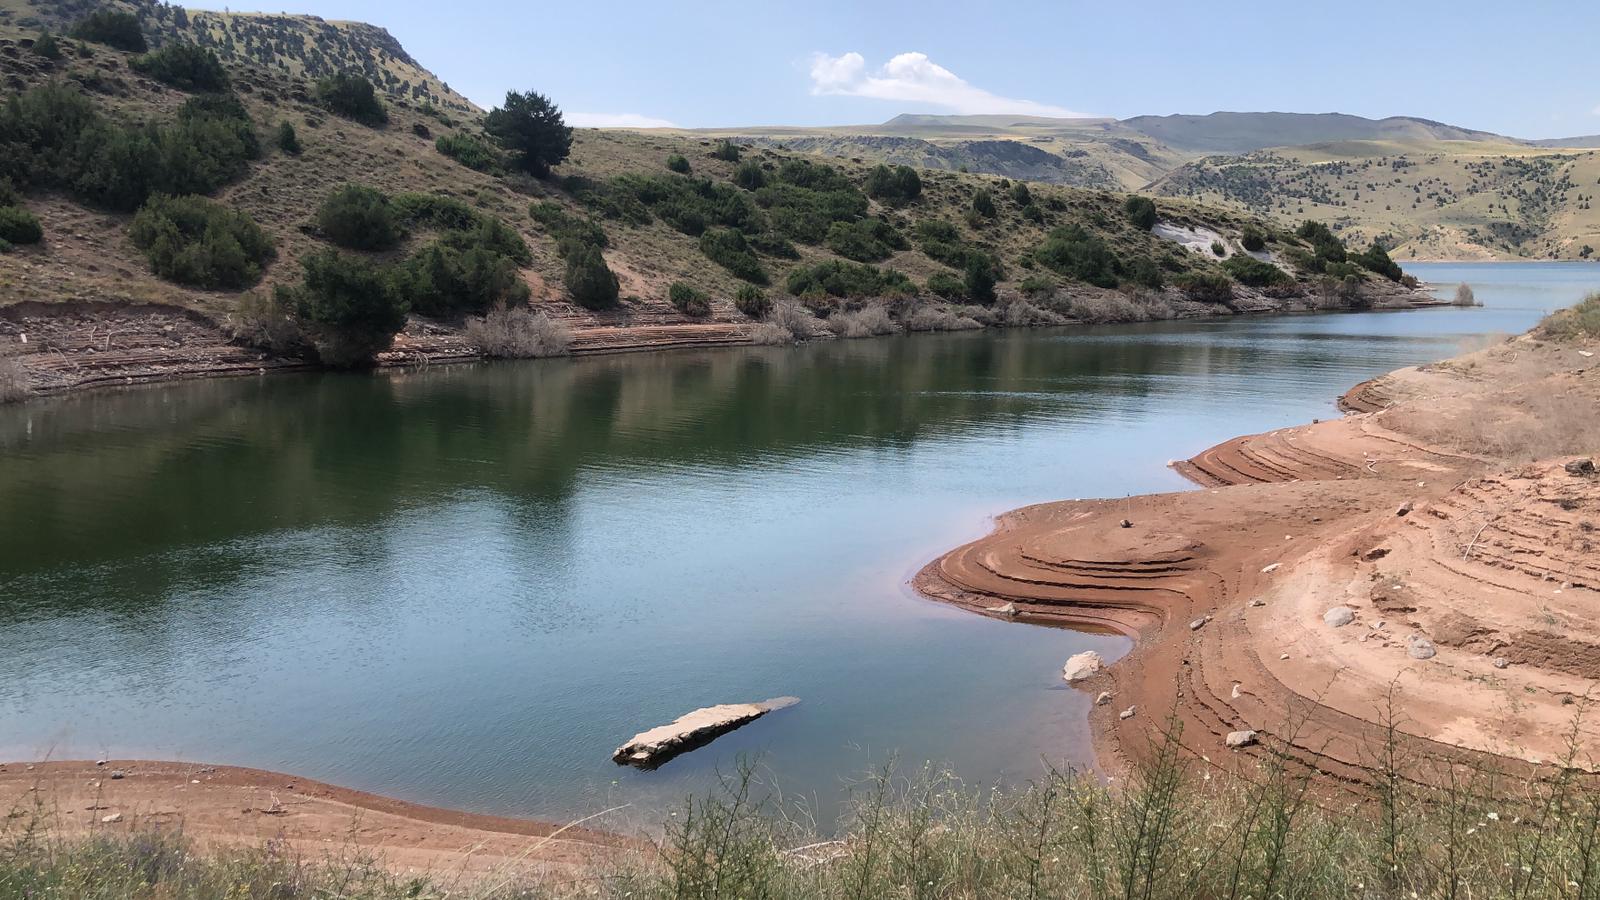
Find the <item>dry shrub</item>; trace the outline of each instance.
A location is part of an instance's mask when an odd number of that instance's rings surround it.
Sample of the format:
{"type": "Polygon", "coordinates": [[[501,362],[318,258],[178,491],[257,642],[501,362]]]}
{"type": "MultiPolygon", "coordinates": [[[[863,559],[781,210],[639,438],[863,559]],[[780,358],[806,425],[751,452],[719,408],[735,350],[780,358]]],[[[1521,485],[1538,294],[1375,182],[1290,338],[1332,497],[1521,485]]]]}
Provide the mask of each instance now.
{"type": "Polygon", "coordinates": [[[908,330],[920,332],[974,330],[984,328],[980,322],[967,316],[961,315],[945,307],[930,304],[919,307],[910,314],[905,323],[908,330]]]}
{"type": "Polygon", "coordinates": [[[766,321],[787,331],[794,340],[806,340],[824,333],[825,327],[822,321],[804,307],[791,301],[778,301],[774,305],[766,321]]]}
{"type": "Polygon", "coordinates": [[[1038,307],[1025,298],[1016,297],[1000,304],[998,311],[998,319],[1008,327],[1050,326],[1065,324],[1066,318],[1055,312],[1038,307]]]}
{"type": "Polygon", "coordinates": [[[1453,300],[1453,305],[1460,307],[1474,307],[1482,305],[1475,297],[1473,289],[1467,283],[1463,282],[1458,285],[1453,300]]]}
{"type": "Polygon", "coordinates": [[[1536,336],[1549,340],[1569,340],[1600,337],[1600,293],[1592,293],[1575,306],[1552,313],[1540,323],[1535,332],[1536,336]]]}
{"type": "Polygon", "coordinates": [[[21,360],[4,352],[0,352],[0,403],[16,402],[26,398],[31,392],[27,371],[21,360]]]}
{"type": "Polygon", "coordinates": [[[264,292],[250,292],[242,296],[237,307],[225,324],[225,329],[234,341],[281,356],[304,356],[311,350],[310,342],[292,315],[275,299],[275,295],[264,292]]]}
{"type": "Polygon", "coordinates": [[[879,302],[874,302],[858,310],[837,313],[827,320],[827,327],[840,337],[847,338],[859,338],[879,336],[895,333],[898,329],[892,320],[885,305],[879,302]]]}
{"type": "Polygon", "coordinates": [[[770,321],[756,324],[750,331],[751,342],[756,345],[771,346],[786,346],[796,343],[795,335],[782,325],[770,321]]]}
{"type": "Polygon", "coordinates": [[[1407,403],[1404,416],[1386,417],[1389,426],[1451,449],[1511,462],[1522,462],[1593,451],[1600,443],[1600,420],[1593,415],[1600,399],[1584,389],[1559,390],[1547,382],[1539,382],[1524,388],[1487,397],[1464,405],[1407,403]]]}
{"type": "Polygon", "coordinates": [[[1001,315],[996,308],[977,305],[962,305],[951,308],[955,315],[971,319],[986,327],[996,326],[1001,323],[1001,315]]]}
{"type": "Polygon", "coordinates": [[[535,313],[524,306],[511,307],[497,306],[482,317],[469,319],[466,324],[466,339],[486,356],[500,358],[540,358],[565,355],[569,352],[572,336],[570,330],[562,323],[552,319],[543,311],[535,313]]]}
{"type": "Polygon", "coordinates": [[[1154,313],[1149,302],[1142,302],[1121,293],[1108,293],[1091,295],[1073,295],[1067,299],[1067,316],[1085,324],[1119,323],[1148,321],[1154,318],[1165,318],[1154,313]]]}

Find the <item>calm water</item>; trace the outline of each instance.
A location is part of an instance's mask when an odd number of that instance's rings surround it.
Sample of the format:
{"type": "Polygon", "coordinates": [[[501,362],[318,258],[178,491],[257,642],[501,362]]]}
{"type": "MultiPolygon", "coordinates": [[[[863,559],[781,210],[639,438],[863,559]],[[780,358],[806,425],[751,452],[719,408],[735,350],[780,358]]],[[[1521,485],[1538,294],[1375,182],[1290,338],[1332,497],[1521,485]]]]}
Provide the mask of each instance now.
{"type": "Polygon", "coordinates": [[[641,812],[700,789],[742,754],[756,754],[789,793],[829,810],[845,780],[890,756],[947,763],[972,782],[1028,778],[1049,762],[1085,762],[1084,695],[1060,687],[1061,662],[1083,648],[1122,654],[1125,640],[986,620],[916,599],[904,583],[932,555],[986,531],[990,515],[1027,502],[1185,488],[1164,464],[1228,437],[1333,414],[1333,400],[1352,383],[1396,367],[1441,358],[1523,328],[1600,284],[1600,267],[1585,265],[1410,266],[1446,292],[1469,280],[1487,308],[1157,324],[1096,330],[936,336],[434,369],[408,373],[201,382],[56,399],[0,410],[0,758],[142,756],[261,766],[441,805],[548,818],[628,802],[641,812]],[[608,753],[629,735],[702,705],[788,694],[804,702],[648,774],[612,766],[608,753]]]}

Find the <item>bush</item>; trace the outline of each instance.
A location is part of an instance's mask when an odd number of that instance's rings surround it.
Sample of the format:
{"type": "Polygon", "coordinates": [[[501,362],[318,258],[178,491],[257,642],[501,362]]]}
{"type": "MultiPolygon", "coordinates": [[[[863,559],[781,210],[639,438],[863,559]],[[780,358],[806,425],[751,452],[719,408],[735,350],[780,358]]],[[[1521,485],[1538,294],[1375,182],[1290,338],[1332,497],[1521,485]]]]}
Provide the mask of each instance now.
{"type": "Polygon", "coordinates": [[[317,99],[323,107],[336,114],[373,128],[385,126],[389,117],[386,109],[377,96],[373,84],[363,76],[351,73],[339,73],[317,81],[317,99]]]}
{"type": "Polygon", "coordinates": [[[688,175],[691,171],[691,167],[687,158],[680,154],[671,154],[666,161],[666,167],[670,170],[677,173],[688,175]]]}
{"type": "Polygon", "coordinates": [[[282,152],[291,155],[298,155],[304,150],[298,139],[296,131],[291,123],[284,121],[276,128],[275,143],[282,152]]]}
{"type": "Polygon", "coordinates": [[[887,307],[882,302],[872,302],[858,310],[845,311],[831,316],[827,321],[827,327],[839,337],[852,339],[886,335],[894,333],[899,330],[890,317],[887,307]]]}
{"type": "Polygon", "coordinates": [[[1041,264],[1067,277],[1105,288],[1116,287],[1121,263],[1101,237],[1088,231],[1077,223],[1054,229],[1034,252],[1034,258],[1041,264]]]}
{"type": "Polygon", "coordinates": [[[551,167],[565,160],[570,152],[572,129],[566,125],[559,109],[547,96],[534,92],[521,93],[511,91],[507,93],[504,106],[491,111],[485,119],[485,130],[509,152],[514,167],[537,177],[546,177],[551,167]]]}
{"type": "Polygon", "coordinates": [[[717,225],[755,232],[764,229],[765,224],[747,194],[728,184],[674,175],[623,175],[612,180],[611,187],[642,206],[647,207],[669,225],[680,232],[697,237],[709,227],[717,225]]]}
{"type": "Polygon", "coordinates": [[[902,205],[912,203],[920,197],[923,187],[920,177],[914,169],[904,165],[896,166],[892,169],[884,165],[878,165],[869,172],[865,182],[865,192],[870,197],[892,205],[902,205]]]}
{"type": "Polygon", "coordinates": [[[1323,223],[1306,220],[1296,230],[1296,236],[1306,241],[1312,246],[1315,256],[1316,264],[1324,268],[1331,263],[1344,263],[1348,257],[1342,241],[1323,223]]]}
{"type": "Polygon", "coordinates": [[[910,246],[903,236],[888,222],[876,217],[852,222],[834,222],[829,228],[825,242],[828,249],[841,256],[860,262],[873,262],[888,258],[894,251],[906,249],[910,246]]]}
{"type": "Polygon", "coordinates": [[[785,286],[789,294],[797,296],[874,297],[907,296],[914,292],[914,286],[904,274],[892,269],[882,269],[869,265],[830,260],[810,266],[799,266],[789,272],[785,286]]]}
{"type": "Polygon", "coordinates": [[[971,211],[979,216],[992,219],[997,215],[997,210],[992,197],[987,189],[979,189],[974,195],[971,205],[971,211]]]}
{"type": "Polygon", "coordinates": [[[772,310],[772,302],[764,290],[752,284],[741,284],[735,294],[734,303],[737,310],[743,314],[753,319],[762,319],[772,310]]]}
{"type": "MultiPolygon", "coordinates": [[[[481,215],[474,224],[466,228],[448,226],[441,240],[455,249],[464,251],[475,248],[481,248],[508,259],[520,266],[532,263],[531,251],[519,233],[497,218],[481,215]]],[[[402,204],[397,200],[396,207],[403,209],[402,204]]]]}
{"type": "Polygon", "coordinates": [[[465,313],[482,313],[497,305],[525,304],[531,292],[511,259],[482,244],[472,243],[463,248],[438,240],[418,252],[405,262],[403,287],[414,311],[427,316],[449,317],[465,313]]]}
{"type": "Polygon", "coordinates": [[[606,264],[599,247],[591,244],[575,244],[565,254],[565,271],[564,282],[569,293],[578,304],[592,310],[599,310],[616,305],[619,291],[619,280],[606,264]]]}
{"type": "Polygon", "coordinates": [[[1600,293],[1593,293],[1572,307],[1556,311],[1545,318],[1537,327],[1535,333],[1540,338],[1551,340],[1593,339],[1600,336],[1600,293]]]}
{"type": "Polygon", "coordinates": [[[144,53],[148,48],[137,17],[131,13],[107,9],[99,9],[76,23],[70,31],[71,36],[80,40],[103,44],[124,51],[144,53]]]}
{"type": "Polygon", "coordinates": [[[1265,249],[1266,243],[1266,234],[1258,227],[1252,224],[1247,224],[1241,231],[1241,244],[1245,250],[1252,252],[1259,252],[1265,249]]]}
{"type": "Polygon", "coordinates": [[[1158,212],[1154,201],[1149,198],[1137,195],[1129,195],[1124,204],[1124,211],[1131,223],[1140,230],[1148,231],[1158,222],[1158,212]]]}
{"type": "Polygon", "coordinates": [[[187,42],[177,42],[131,60],[130,65],[134,70],[181,90],[190,91],[226,91],[229,86],[228,76],[216,53],[187,42]]]}
{"type": "Polygon", "coordinates": [[[554,201],[544,201],[531,205],[530,216],[558,243],[558,251],[562,244],[571,243],[586,244],[601,248],[608,246],[608,237],[600,224],[591,219],[574,215],[554,201]]]}
{"type": "Polygon", "coordinates": [[[1367,250],[1360,254],[1351,257],[1352,261],[1363,267],[1392,281],[1398,282],[1404,274],[1400,266],[1393,262],[1386,250],[1378,242],[1373,242],[1367,250]]]}
{"type": "Polygon", "coordinates": [[[718,143],[710,153],[710,157],[729,162],[738,162],[741,157],[741,148],[730,140],[724,139],[718,143]]]}
{"type": "Polygon", "coordinates": [[[7,205],[0,207],[0,240],[10,244],[32,244],[40,242],[43,237],[43,230],[37,218],[29,211],[19,206],[7,205]]]}
{"type": "Polygon", "coordinates": [[[1203,302],[1224,303],[1233,300],[1233,290],[1232,281],[1225,275],[1219,272],[1204,271],[1182,273],[1173,280],[1174,285],[1192,298],[1203,302]]]}
{"type": "Polygon", "coordinates": [[[503,169],[503,162],[497,149],[481,139],[469,134],[455,134],[439,136],[435,143],[436,149],[442,154],[473,170],[488,173],[497,173],[503,169]]]}
{"type": "Polygon", "coordinates": [[[1164,275],[1159,265],[1151,257],[1139,256],[1128,262],[1125,268],[1127,280],[1141,286],[1157,290],[1161,289],[1164,284],[1164,275]]]}
{"type": "Polygon", "coordinates": [[[967,297],[975,303],[983,305],[990,305],[996,300],[995,287],[995,275],[992,267],[987,259],[975,258],[968,263],[963,276],[963,284],[967,297]]]}
{"type": "Polygon", "coordinates": [[[239,289],[253,284],[260,279],[264,265],[276,254],[272,241],[247,214],[203,197],[155,195],[139,210],[130,227],[130,239],[144,252],[155,275],[174,282],[212,289],[239,289]]]}
{"type": "Polygon", "coordinates": [[[569,352],[572,336],[568,328],[542,311],[534,313],[523,304],[514,307],[497,306],[482,317],[468,320],[465,331],[467,340],[485,356],[501,358],[540,358],[565,355],[569,352]]]}
{"type": "Polygon", "coordinates": [[[324,201],[318,212],[318,225],[324,237],[338,245],[352,250],[375,251],[391,249],[399,244],[405,234],[390,198],[378,190],[363,185],[347,184],[337,190],[324,201]]]}
{"type": "Polygon", "coordinates": [[[1227,247],[1219,240],[1214,240],[1209,247],[1215,256],[1224,257],[1227,255],[1227,247]]]}
{"type": "Polygon", "coordinates": [[[1013,184],[1009,192],[1012,200],[1020,207],[1025,207],[1033,204],[1033,198],[1031,192],[1026,183],[1019,181],[1013,184]]]}
{"type": "Polygon", "coordinates": [[[737,277],[757,285],[768,284],[768,275],[741,232],[734,228],[707,230],[699,239],[699,248],[704,255],[737,277]]]}
{"type": "Polygon", "coordinates": [[[913,311],[905,320],[906,330],[920,332],[978,330],[984,327],[982,323],[971,317],[931,304],[924,304],[913,311]]]}
{"type": "Polygon", "coordinates": [[[282,290],[271,293],[249,292],[243,295],[224,324],[232,340],[282,356],[298,357],[308,355],[313,350],[295,315],[292,290],[282,290]]]}
{"type": "Polygon", "coordinates": [[[1242,284],[1255,287],[1269,287],[1282,286],[1295,283],[1293,277],[1275,265],[1240,253],[1221,262],[1222,268],[1235,280],[1242,284]]]}
{"type": "Polygon", "coordinates": [[[377,352],[387,348],[406,322],[407,304],[392,270],[361,257],[325,250],[306,256],[302,261],[305,271],[302,283],[294,287],[279,287],[279,303],[293,311],[313,340],[319,358],[327,365],[343,367],[369,364],[377,352]]]}
{"type": "Polygon", "coordinates": [[[431,128],[425,123],[421,122],[417,122],[412,124],[412,130],[413,134],[420,138],[427,139],[432,137],[431,128]]]}
{"type": "Polygon", "coordinates": [[[946,272],[937,272],[927,278],[926,287],[928,292],[948,300],[959,300],[965,297],[966,289],[961,279],[953,274],[946,272]]]}
{"type": "Polygon", "coordinates": [[[1045,222],[1045,215],[1043,209],[1035,203],[1029,203],[1022,208],[1021,213],[1022,217],[1026,220],[1037,224],[1045,222]]]}
{"type": "Polygon", "coordinates": [[[736,185],[750,191],[755,191],[765,186],[768,181],[766,172],[758,162],[752,160],[743,163],[734,171],[733,180],[736,185]]]}
{"type": "Polygon", "coordinates": [[[7,353],[0,352],[0,404],[18,402],[28,397],[31,392],[28,373],[21,361],[7,353]]]}
{"type": "Polygon", "coordinates": [[[1458,285],[1452,302],[1454,306],[1463,307],[1475,307],[1481,305],[1477,300],[1473,290],[1467,283],[1463,282],[1458,285]]]}
{"type": "Polygon", "coordinates": [[[53,34],[48,31],[44,31],[39,34],[30,50],[33,54],[49,60],[60,60],[63,55],[58,41],[53,34]]]}
{"type": "Polygon", "coordinates": [[[705,293],[684,282],[674,282],[669,286],[668,299],[675,308],[686,315],[696,318],[703,318],[712,314],[709,299],[705,293]]]}
{"type": "Polygon", "coordinates": [[[1022,293],[1032,296],[1054,293],[1058,288],[1057,282],[1047,276],[1035,274],[1024,278],[1018,286],[1022,293]]]}

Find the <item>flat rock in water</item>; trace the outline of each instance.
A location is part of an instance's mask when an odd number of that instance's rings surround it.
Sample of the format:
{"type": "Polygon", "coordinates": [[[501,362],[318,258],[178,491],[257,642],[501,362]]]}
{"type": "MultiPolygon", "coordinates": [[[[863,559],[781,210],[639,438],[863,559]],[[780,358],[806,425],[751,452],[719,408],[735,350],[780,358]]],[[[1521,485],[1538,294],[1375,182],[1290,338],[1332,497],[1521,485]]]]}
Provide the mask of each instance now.
{"type": "Polygon", "coordinates": [[[779,697],[756,703],[723,704],[699,709],[682,716],[670,723],[639,733],[614,752],[613,761],[620,765],[630,765],[644,769],[653,769],[682,753],[695,749],[770,712],[798,704],[800,699],[792,697],[779,697]]]}

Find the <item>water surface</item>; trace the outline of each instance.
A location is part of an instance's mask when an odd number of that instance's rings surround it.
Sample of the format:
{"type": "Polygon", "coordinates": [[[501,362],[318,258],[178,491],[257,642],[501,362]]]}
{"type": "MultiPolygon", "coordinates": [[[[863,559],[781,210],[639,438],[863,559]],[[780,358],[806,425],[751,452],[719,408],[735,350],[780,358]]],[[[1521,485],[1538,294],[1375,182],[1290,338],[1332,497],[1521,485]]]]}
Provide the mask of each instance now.
{"type": "Polygon", "coordinates": [[[1125,639],[991,621],[917,599],[904,582],[941,550],[984,533],[991,515],[1028,502],[1186,489],[1164,464],[1234,435],[1333,415],[1336,396],[1359,380],[1517,332],[1600,284],[1594,265],[1409,266],[1448,294],[1461,279],[1473,283],[1486,308],[1222,320],[1104,328],[938,336],[442,368],[371,376],[310,375],[198,382],[43,400],[0,412],[0,758],[139,756],[253,765],[460,809],[545,817],[577,815],[622,802],[647,811],[701,789],[742,754],[755,754],[791,797],[808,797],[827,814],[846,780],[890,756],[947,763],[970,782],[1027,779],[1044,764],[1086,764],[1085,696],[1059,684],[1062,661],[1085,648],[1120,655],[1125,639]],[[608,753],[631,734],[703,705],[791,694],[804,701],[649,774],[613,766],[608,753]]]}

